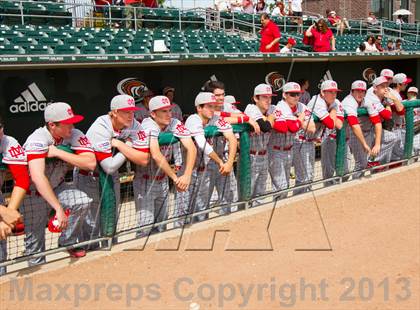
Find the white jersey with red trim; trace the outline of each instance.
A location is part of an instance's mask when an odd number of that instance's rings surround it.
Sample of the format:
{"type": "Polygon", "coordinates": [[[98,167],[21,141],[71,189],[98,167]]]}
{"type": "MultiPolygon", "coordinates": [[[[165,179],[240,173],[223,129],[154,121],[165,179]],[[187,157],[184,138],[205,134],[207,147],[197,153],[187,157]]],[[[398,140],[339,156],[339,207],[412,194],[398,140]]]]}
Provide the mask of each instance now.
{"type": "MultiPolygon", "coordinates": [[[[27,165],[27,160],[26,155],[22,147],[15,138],[5,135],[4,134],[0,141],[0,152],[2,155],[2,163],[9,165],[27,165]]],[[[3,184],[5,177],[6,173],[5,169],[0,172],[0,189],[3,184]]]]}
{"type": "MultiPolygon", "coordinates": [[[[273,130],[270,138],[269,145],[272,148],[281,148],[290,147],[293,143],[294,138],[296,135],[296,133],[287,132],[285,133],[281,133],[273,130]]],[[[285,121],[296,120],[297,118],[292,110],[288,104],[284,100],[280,100],[277,104],[274,112],[276,116],[276,121],[285,121]]]]}
{"type": "MultiPolygon", "coordinates": [[[[227,150],[227,146],[225,137],[223,135],[221,136],[217,136],[209,140],[214,150],[218,155],[220,158],[224,158],[225,153],[227,150]]],[[[208,124],[208,126],[216,126],[219,130],[220,133],[220,127],[223,130],[230,127],[231,130],[233,130],[230,124],[231,123],[226,122],[223,117],[218,116],[214,115],[210,120],[208,124]]]]}
{"type": "MultiPolygon", "coordinates": [[[[49,146],[53,145],[58,146],[66,146],[71,148],[76,153],[93,152],[92,146],[88,138],[78,129],[72,129],[71,138],[65,139],[55,140],[52,136],[47,127],[41,127],[34,131],[27,139],[23,147],[26,153],[28,162],[34,159],[41,158],[46,158],[48,154],[49,146]]],[[[46,162],[45,174],[49,179],[52,188],[56,187],[64,181],[64,177],[68,169],[68,164],[61,160],[56,159],[46,162]]]]}
{"type": "Polygon", "coordinates": [[[142,121],[150,116],[150,112],[148,108],[145,107],[143,103],[140,103],[136,104],[136,108],[137,106],[140,110],[135,111],[135,119],[139,122],[141,123],[142,121]]]}
{"type": "MultiPolygon", "coordinates": [[[[261,132],[258,136],[253,130],[250,134],[250,148],[251,152],[257,152],[266,151],[271,135],[271,131],[265,133],[261,132]]],[[[244,112],[248,116],[254,120],[257,121],[262,118],[269,115],[274,113],[275,109],[276,109],[274,105],[270,105],[268,110],[264,115],[261,111],[256,104],[248,104],[244,112]]]]}
{"type": "Polygon", "coordinates": [[[114,130],[112,124],[111,119],[109,115],[105,115],[98,117],[88,130],[86,135],[91,143],[97,159],[99,162],[108,157],[112,157],[112,152],[111,141],[113,138],[122,140],[124,141],[131,140],[133,148],[139,150],[147,152],[149,151],[149,138],[138,121],[134,120],[131,126],[118,131],[114,130]]]}
{"type": "Polygon", "coordinates": [[[348,116],[352,116],[357,117],[359,123],[361,127],[362,131],[369,131],[373,125],[369,117],[373,117],[379,115],[379,113],[376,107],[377,105],[371,101],[367,102],[364,100],[359,104],[353,96],[350,94],[344,98],[342,102],[343,107],[345,112],[348,116]],[[367,112],[368,112],[368,116],[364,115],[360,116],[358,114],[358,108],[366,108],[367,112]]]}
{"type": "MultiPolygon", "coordinates": [[[[170,124],[166,128],[162,129],[160,127],[153,118],[150,117],[143,120],[142,126],[147,136],[154,139],[158,139],[160,133],[172,133],[176,137],[180,139],[186,138],[190,138],[192,133],[188,130],[182,122],[177,119],[172,118],[170,124]]],[[[150,160],[148,165],[145,167],[137,166],[137,171],[140,173],[152,173],[154,177],[154,175],[160,168],[156,164],[155,160],[150,160]]],[[[168,162],[172,157],[173,145],[161,145],[160,149],[161,152],[165,157],[168,162]]]]}
{"type": "MultiPolygon", "coordinates": [[[[205,136],[204,128],[211,125],[216,126],[220,133],[228,132],[232,132],[232,126],[222,118],[216,119],[212,118],[213,121],[208,123],[209,124],[204,125],[202,120],[198,114],[193,114],[188,117],[185,123],[185,127],[190,131],[192,137],[196,138],[205,136]]],[[[214,151],[213,146],[213,142],[214,138],[206,138],[206,145],[207,151],[203,151],[196,142],[197,152],[196,167],[201,167],[205,165],[209,160],[208,154],[214,151]]]]}

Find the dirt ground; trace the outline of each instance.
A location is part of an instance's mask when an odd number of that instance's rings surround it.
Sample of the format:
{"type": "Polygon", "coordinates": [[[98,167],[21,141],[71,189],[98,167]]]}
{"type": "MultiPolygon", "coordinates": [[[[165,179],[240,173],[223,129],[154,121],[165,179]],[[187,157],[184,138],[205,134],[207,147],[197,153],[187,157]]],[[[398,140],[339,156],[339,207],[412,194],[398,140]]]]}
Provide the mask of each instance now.
{"type": "Polygon", "coordinates": [[[51,264],[39,271],[28,275],[18,274],[0,285],[0,309],[66,309],[70,308],[113,309],[131,308],[140,309],[315,309],[420,309],[420,164],[377,175],[368,180],[358,181],[278,203],[275,209],[271,204],[212,221],[195,225],[185,230],[181,236],[181,230],[169,232],[164,236],[153,236],[142,250],[142,240],[119,245],[107,253],[90,253],[82,260],[51,264]]]}

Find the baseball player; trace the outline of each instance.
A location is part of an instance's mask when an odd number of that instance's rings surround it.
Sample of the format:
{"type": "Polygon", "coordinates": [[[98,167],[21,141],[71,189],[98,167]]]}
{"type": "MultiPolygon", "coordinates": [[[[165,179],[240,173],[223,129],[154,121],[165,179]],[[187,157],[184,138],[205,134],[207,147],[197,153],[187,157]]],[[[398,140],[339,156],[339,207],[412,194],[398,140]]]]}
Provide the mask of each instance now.
{"type": "Polygon", "coordinates": [[[392,82],[390,92],[399,100],[399,105],[397,104],[391,103],[391,108],[393,113],[393,117],[394,125],[393,131],[397,137],[397,141],[394,146],[392,154],[392,160],[399,160],[403,159],[404,154],[405,134],[406,133],[405,126],[405,109],[401,102],[404,101],[400,94],[406,90],[408,84],[412,82],[412,79],[407,77],[404,73],[399,73],[394,75],[392,82]]]}
{"type": "MultiPolygon", "coordinates": [[[[320,94],[313,97],[308,104],[309,110],[320,119],[320,123],[316,124],[316,131],[317,137],[321,137],[322,140],[321,145],[321,157],[322,175],[324,179],[330,178],[334,176],[335,170],[336,138],[336,129],[342,129],[344,118],[344,111],[340,101],[336,98],[339,91],[336,81],[326,80],[321,85],[320,94]]],[[[326,182],[326,185],[330,185],[332,182],[326,182]]]]}
{"type": "MultiPolygon", "coordinates": [[[[348,144],[355,161],[355,165],[354,170],[357,171],[365,169],[368,167],[368,157],[371,156],[375,157],[379,154],[381,146],[382,126],[380,114],[384,109],[383,105],[378,105],[371,102],[366,102],[365,99],[367,88],[366,82],[359,80],[352,82],[351,89],[351,93],[343,99],[342,103],[344,110],[347,115],[347,120],[351,130],[348,130],[348,144]],[[357,108],[366,108],[369,116],[358,116],[357,108]]],[[[362,173],[354,174],[354,177],[360,177],[362,173]]]]}
{"type": "Polygon", "coordinates": [[[275,106],[271,104],[273,95],[271,86],[267,84],[259,84],[254,89],[254,93],[253,100],[256,104],[248,104],[244,113],[257,122],[261,132],[254,131],[250,133],[250,148],[251,170],[251,185],[252,197],[256,197],[265,194],[266,190],[268,175],[268,154],[267,149],[272,129],[275,125],[278,128],[284,128],[284,121],[281,123],[279,118],[276,122],[275,106]]]}
{"type": "MultiPolygon", "coordinates": [[[[57,102],[47,106],[44,112],[45,126],[34,131],[27,139],[23,147],[26,153],[29,171],[33,184],[30,195],[25,200],[23,206],[23,215],[25,227],[25,242],[26,254],[32,254],[45,251],[45,228],[49,213],[48,204],[56,211],[56,216],[62,233],[59,238],[59,246],[66,246],[87,240],[82,228],[83,219],[92,201],[84,192],[66,184],[64,180],[69,164],[88,171],[95,169],[96,163],[90,142],[80,130],[74,128],[74,124],[83,120],[83,116],[74,114],[71,107],[67,103],[57,102]],[[75,153],[71,154],[56,147],[61,145],[70,147],[75,153]],[[64,210],[70,210],[69,219],[65,214],[64,210]],[[46,162],[46,158],[56,158],[51,162],[46,162]]],[[[86,252],[82,249],[73,249],[68,252],[74,257],[82,257],[86,252]]],[[[28,261],[32,265],[45,262],[45,257],[39,257],[28,261]]]]}
{"type": "Polygon", "coordinates": [[[145,87],[143,98],[142,100],[137,103],[136,102],[136,107],[139,109],[135,111],[135,119],[140,123],[146,118],[150,116],[149,107],[149,102],[150,100],[154,95],[153,91],[145,87]]]}
{"type": "MultiPolygon", "coordinates": [[[[221,117],[214,121],[213,123],[226,139],[229,147],[228,156],[227,160],[225,160],[217,154],[213,148],[214,143],[214,138],[210,138],[206,139],[204,135],[204,128],[212,124],[210,121],[214,115],[215,105],[219,104],[216,100],[215,95],[209,92],[200,92],[195,99],[195,105],[198,112],[190,116],[186,121],[185,126],[190,131],[198,150],[196,162],[192,177],[191,185],[189,188],[189,201],[188,205],[194,206],[195,211],[201,211],[207,209],[209,205],[212,192],[209,190],[212,188],[210,183],[215,181],[210,179],[212,171],[208,171],[207,163],[214,161],[219,168],[218,170],[221,175],[228,176],[232,174],[234,160],[237,148],[237,141],[230,124],[221,117]]],[[[208,218],[208,214],[196,216],[196,220],[201,221],[208,218]]]]}
{"type": "MultiPolygon", "coordinates": [[[[419,133],[415,134],[413,142],[413,155],[420,155],[420,131],[419,133]]],[[[413,100],[417,100],[418,90],[416,87],[410,87],[407,92],[407,100],[409,101],[413,100]]],[[[420,108],[415,108],[414,111],[414,125],[415,130],[419,128],[420,128],[420,108]]]]}
{"type": "MultiPolygon", "coordinates": [[[[142,126],[147,134],[150,138],[150,152],[153,160],[145,167],[137,166],[135,177],[133,182],[135,202],[139,215],[139,227],[167,220],[169,189],[168,177],[172,179],[178,190],[185,192],[189,187],[196,158],[196,150],[189,131],[178,119],[172,118],[172,109],[174,106],[166,96],[156,96],[150,100],[149,105],[150,117],[143,120],[142,126]],[[159,146],[158,140],[159,134],[164,132],[170,132],[176,137],[180,139],[180,142],[186,150],[186,162],[182,175],[178,177],[168,163],[172,155],[172,145],[163,146],[159,146]]],[[[184,205],[181,210],[175,210],[174,216],[178,217],[186,215],[188,205],[184,205]]],[[[159,231],[164,231],[167,226],[162,224],[155,228],[159,231]]],[[[142,236],[149,233],[149,230],[138,234],[142,236]]]]}
{"type": "MultiPolygon", "coordinates": [[[[388,102],[391,102],[397,106],[400,111],[403,106],[399,100],[389,91],[389,81],[385,76],[380,76],[373,81],[373,93],[366,93],[365,102],[366,106],[370,107],[371,106],[377,110],[381,118],[381,122],[391,120],[392,116],[391,109],[388,102]]],[[[375,166],[381,164],[389,163],[391,161],[392,151],[397,139],[396,135],[392,132],[392,128],[385,128],[382,125],[381,144],[379,155],[369,161],[368,166],[375,166]]]]}
{"type": "MultiPolygon", "coordinates": [[[[12,176],[14,183],[13,189],[7,206],[6,208],[4,198],[0,190],[0,262],[1,262],[7,259],[7,243],[6,239],[21,220],[21,216],[19,212],[19,208],[29,188],[30,183],[27,168],[27,163],[26,156],[23,149],[17,141],[17,140],[10,136],[4,134],[4,127],[3,122],[0,117],[0,153],[2,156],[2,163],[6,165],[12,176]]],[[[3,185],[4,179],[5,179],[6,171],[0,171],[0,189],[3,185]]],[[[6,267],[0,267],[0,276],[6,273],[6,267]]]]}
{"type": "MultiPolygon", "coordinates": [[[[86,135],[91,142],[98,163],[104,172],[112,176],[114,184],[114,190],[116,197],[117,206],[120,207],[120,185],[118,169],[128,160],[138,165],[143,166],[147,165],[149,158],[149,140],[145,132],[138,121],[134,120],[134,113],[140,109],[135,106],[134,98],[128,95],[118,95],[112,98],[110,105],[110,112],[97,118],[88,130],[86,135]]],[[[92,173],[86,170],[80,169],[77,176],[75,182],[79,188],[83,188],[93,200],[92,204],[89,210],[85,225],[91,239],[96,239],[100,235],[99,217],[100,203],[98,178],[99,174],[97,169],[92,173]]]]}
{"type": "MultiPolygon", "coordinates": [[[[283,87],[283,97],[276,106],[276,112],[277,120],[283,120],[285,125],[282,130],[278,130],[275,126],[271,135],[268,147],[269,153],[269,170],[273,185],[273,189],[277,191],[283,190],[288,188],[291,169],[293,161],[293,141],[297,133],[301,129],[306,129],[307,133],[313,133],[315,130],[315,125],[311,119],[310,112],[306,106],[298,101],[302,91],[300,85],[294,82],[288,82],[283,87]]],[[[280,199],[286,197],[288,193],[280,195],[280,199]]]]}

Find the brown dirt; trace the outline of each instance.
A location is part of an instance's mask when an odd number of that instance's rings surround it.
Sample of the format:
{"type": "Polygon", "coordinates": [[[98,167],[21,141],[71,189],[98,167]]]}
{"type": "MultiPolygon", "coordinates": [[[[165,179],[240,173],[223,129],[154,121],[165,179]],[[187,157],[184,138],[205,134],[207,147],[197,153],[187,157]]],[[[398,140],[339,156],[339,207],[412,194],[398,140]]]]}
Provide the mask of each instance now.
{"type": "Polygon", "coordinates": [[[19,278],[18,282],[7,282],[0,286],[1,309],[65,309],[75,307],[94,309],[119,309],[129,307],[137,309],[273,309],[277,308],[308,309],[420,309],[420,271],[420,166],[416,166],[377,176],[369,180],[359,181],[327,191],[320,191],[301,198],[279,204],[277,208],[261,207],[208,223],[198,224],[192,227],[192,233],[185,233],[179,250],[165,251],[176,248],[178,237],[148,244],[144,251],[123,252],[69,264],[63,268],[19,278]],[[15,287],[16,283],[23,287],[25,279],[33,284],[33,297],[18,302],[15,287]],[[68,285],[68,300],[57,296],[64,285],[68,285]],[[216,239],[212,249],[212,239],[215,234],[216,239]],[[192,293],[192,298],[180,299],[192,293]],[[243,299],[247,292],[250,296],[248,300],[243,299]],[[266,229],[269,224],[270,241],[266,229]],[[229,231],[215,233],[216,229],[229,231]],[[174,291],[178,287],[180,296],[174,291]],[[143,288],[143,296],[138,295],[143,288]]]}

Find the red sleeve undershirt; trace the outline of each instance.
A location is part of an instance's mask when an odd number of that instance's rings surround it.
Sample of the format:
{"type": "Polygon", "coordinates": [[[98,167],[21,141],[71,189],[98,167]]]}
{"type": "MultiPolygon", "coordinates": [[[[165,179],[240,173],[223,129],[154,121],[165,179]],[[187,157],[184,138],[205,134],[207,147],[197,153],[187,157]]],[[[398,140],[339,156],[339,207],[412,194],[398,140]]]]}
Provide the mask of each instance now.
{"type": "Polygon", "coordinates": [[[353,126],[359,124],[358,118],[357,117],[352,115],[348,115],[347,119],[350,126],[353,126]]]}
{"type": "Polygon", "coordinates": [[[391,111],[390,111],[386,109],[383,110],[379,113],[382,118],[386,120],[388,120],[392,118],[392,114],[391,111]]]}
{"type": "Polygon", "coordinates": [[[323,119],[322,122],[326,127],[330,129],[334,129],[334,122],[329,115],[323,119]]]}
{"type": "Polygon", "coordinates": [[[287,131],[288,130],[286,121],[275,121],[273,125],[273,129],[278,132],[282,133],[286,133],[287,131]]]}
{"type": "Polygon", "coordinates": [[[48,154],[47,151],[46,153],[40,154],[27,154],[27,160],[28,162],[35,159],[42,158],[46,158],[48,154]]]}
{"type": "Polygon", "coordinates": [[[374,125],[378,123],[381,123],[381,119],[379,115],[375,115],[377,116],[370,116],[369,118],[372,124],[374,124],[374,125]]]}
{"type": "Polygon", "coordinates": [[[299,120],[288,120],[286,121],[288,129],[288,130],[293,133],[297,132],[300,128],[301,123],[300,122],[299,120]]]}
{"type": "Polygon", "coordinates": [[[21,188],[28,192],[30,185],[30,183],[29,174],[26,165],[12,164],[8,164],[8,167],[11,173],[16,186],[21,188]]]}

